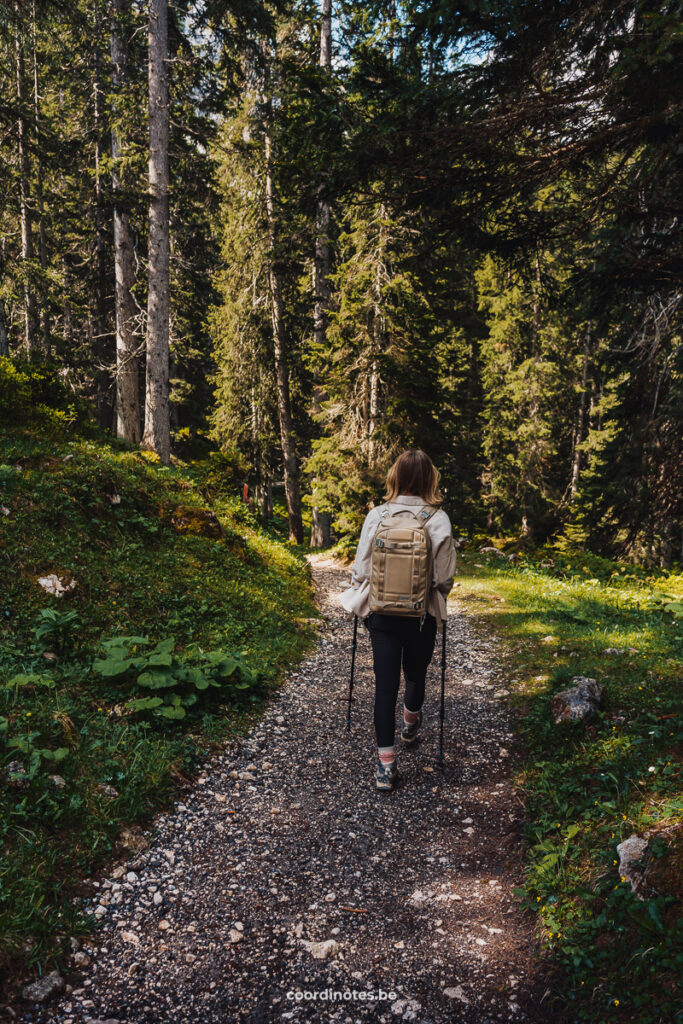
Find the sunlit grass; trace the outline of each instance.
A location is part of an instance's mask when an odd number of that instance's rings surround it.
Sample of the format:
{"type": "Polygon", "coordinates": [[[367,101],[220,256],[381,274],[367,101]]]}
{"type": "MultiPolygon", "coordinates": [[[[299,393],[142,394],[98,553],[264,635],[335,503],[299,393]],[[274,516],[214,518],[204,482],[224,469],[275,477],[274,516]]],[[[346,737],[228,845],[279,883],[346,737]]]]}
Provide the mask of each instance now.
{"type": "Polygon", "coordinates": [[[12,761],[21,763],[30,777],[0,787],[0,974],[35,963],[42,971],[60,965],[68,936],[86,927],[69,895],[73,885],[113,850],[120,827],[146,818],[165,803],[205,758],[213,745],[252,723],[268,690],[276,686],[283,670],[302,656],[313,640],[299,620],[316,615],[304,553],[278,540],[278,529],[264,530],[251,510],[240,501],[236,482],[208,487],[202,466],[178,464],[170,467],[118,443],[67,434],[9,430],[0,435],[0,503],[8,513],[0,516],[0,773],[12,761]],[[205,705],[181,723],[118,717],[116,683],[105,685],[91,667],[103,639],[116,635],[144,635],[155,641],[172,637],[178,654],[191,660],[215,649],[237,652],[259,676],[259,686],[231,702],[205,705]],[[56,654],[35,641],[35,627],[42,608],[77,613],[56,654]],[[178,508],[214,511],[222,529],[186,533],[173,522],[178,508]],[[36,580],[49,572],[77,582],[74,592],[62,598],[47,595],[36,580]],[[38,678],[27,685],[2,687],[19,672],[38,678]],[[60,762],[45,760],[61,748],[60,762]]]}
{"type": "Polygon", "coordinates": [[[555,559],[555,565],[491,563],[469,551],[460,564],[458,597],[505,638],[504,681],[520,717],[521,761],[516,780],[527,806],[527,876],[522,903],[537,914],[540,940],[550,963],[559,964],[564,974],[553,1020],[604,1021],[631,1019],[647,1024],[673,1019],[676,980],[683,968],[680,890],[670,879],[681,875],[681,832],[683,812],[680,771],[681,739],[681,624],[665,607],[683,595],[683,574],[581,559],[555,559]],[[574,676],[591,676],[606,686],[607,706],[592,726],[552,725],[548,707],[551,694],[570,685],[574,676]],[[652,897],[640,902],[618,874],[617,845],[630,835],[647,833],[652,839],[652,897]]]}

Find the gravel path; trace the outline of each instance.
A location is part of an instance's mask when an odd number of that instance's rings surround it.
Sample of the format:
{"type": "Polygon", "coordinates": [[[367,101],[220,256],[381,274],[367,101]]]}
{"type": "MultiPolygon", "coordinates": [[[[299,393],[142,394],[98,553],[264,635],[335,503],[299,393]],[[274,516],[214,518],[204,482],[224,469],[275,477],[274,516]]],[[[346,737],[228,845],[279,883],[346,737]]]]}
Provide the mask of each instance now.
{"type": "Polygon", "coordinates": [[[372,679],[369,638],[360,627],[351,732],[344,729],[351,629],[334,600],[349,571],[322,556],[311,560],[320,606],[327,619],[315,652],[287,681],[251,734],[225,748],[172,812],[156,817],[147,847],[95,884],[90,905],[102,922],[92,940],[76,951],[66,996],[44,1007],[32,1006],[17,1020],[79,1024],[112,1020],[129,1024],[267,1024],[274,1021],[355,1022],[414,1021],[427,1024],[541,1021],[534,938],[527,917],[518,911],[512,890],[520,881],[520,805],[512,793],[508,747],[513,740],[496,677],[496,647],[455,604],[449,621],[445,769],[437,769],[439,657],[429,671],[425,726],[415,750],[399,751],[400,786],[392,793],[377,793],[373,782],[372,679]]]}

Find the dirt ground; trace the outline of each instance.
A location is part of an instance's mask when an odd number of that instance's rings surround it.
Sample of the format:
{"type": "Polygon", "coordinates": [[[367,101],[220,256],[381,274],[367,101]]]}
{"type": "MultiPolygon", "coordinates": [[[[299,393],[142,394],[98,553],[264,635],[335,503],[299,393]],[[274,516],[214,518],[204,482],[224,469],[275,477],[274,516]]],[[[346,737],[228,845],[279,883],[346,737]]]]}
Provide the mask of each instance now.
{"type": "Polygon", "coordinates": [[[345,728],[352,627],[335,600],[350,572],[323,556],[311,560],[320,608],[326,618],[315,653],[288,679],[250,735],[228,746],[206,767],[195,787],[153,823],[146,848],[95,881],[88,904],[101,921],[92,938],[76,950],[66,990],[56,1003],[16,1006],[16,1021],[74,1024],[118,1021],[127,1024],[268,1024],[275,1021],[354,1022],[415,1021],[424,1024],[547,1021],[540,1004],[544,988],[531,919],[519,910],[513,888],[521,883],[521,806],[511,786],[513,736],[498,675],[497,644],[454,602],[448,624],[445,747],[445,768],[437,768],[440,642],[428,676],[424,727],[414,748],[398,750],[399,784],[393,793],[376,792],[374,785],[373,682],[368,634],[360,625],[351,730],[345,728]]]}

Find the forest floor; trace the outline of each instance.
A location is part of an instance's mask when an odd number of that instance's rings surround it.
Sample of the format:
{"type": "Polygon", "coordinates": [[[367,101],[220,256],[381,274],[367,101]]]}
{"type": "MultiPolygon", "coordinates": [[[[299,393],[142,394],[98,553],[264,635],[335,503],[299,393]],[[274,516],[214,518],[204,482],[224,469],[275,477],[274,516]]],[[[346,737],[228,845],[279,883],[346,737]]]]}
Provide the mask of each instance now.
{"type": "Polygon", "coordinates": [[[513,889],[521,883],[523,808],[512,786],[513,735],[508,709],[497,697],[500,643],[453,603],[448,632],[444,770],[437,769],[439,669],[437,653],[429,674],[425,726],[415,749],[399,750],[399,785],[392,794],[375,791],[371,659],[367,632],[360,628],[351,730],[345,728],[351,629],[336,601],[349,571],[327,557],[311,558],[319,606],[326,617],[315,652],[291,674],[249,734],[230,742],[205,768],[195,784],[140,837],[140,851],[110,866],[109,875],[90,882],[86,904],[102,923],[77,949],[66,992],[56,1004],[15,1007],[17,1020],[71,1024],[113,1020],[133,1024],[298,1021],[411,1021],[427,1024],[546,1021],[541,1002],[545,988],[532,914],[521,910],[513,889]],[[349,993],[338,1003],[329,991],[349,993]]]}

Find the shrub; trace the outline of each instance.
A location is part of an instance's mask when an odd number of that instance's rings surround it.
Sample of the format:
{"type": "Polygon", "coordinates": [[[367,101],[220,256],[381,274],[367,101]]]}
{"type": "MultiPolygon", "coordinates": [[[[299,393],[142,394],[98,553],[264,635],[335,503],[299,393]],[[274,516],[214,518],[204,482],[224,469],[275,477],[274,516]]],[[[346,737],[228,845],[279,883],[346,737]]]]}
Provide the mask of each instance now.
{"type": "Polygon", "coordinates": [[[10,424],[40,422],[50,422],[53,426],[83,424],[88,420],[88,407],[84,400],[70,390],[57,368],[46,364],[32,364],[22,360],[0,357],[0,421],[10,424]]]}

